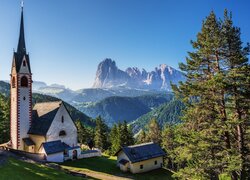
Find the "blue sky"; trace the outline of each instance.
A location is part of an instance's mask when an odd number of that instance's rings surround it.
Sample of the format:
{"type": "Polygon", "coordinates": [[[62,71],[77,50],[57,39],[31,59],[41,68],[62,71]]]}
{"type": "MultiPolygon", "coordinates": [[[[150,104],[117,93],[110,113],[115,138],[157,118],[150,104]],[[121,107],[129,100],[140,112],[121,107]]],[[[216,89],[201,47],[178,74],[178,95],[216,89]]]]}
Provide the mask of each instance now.
{"type": "MultiPolygon", "coordinates": [[[[213,9],[218,16],[222,17],[225,8],[233,12],[233,19],[235,24],[241,28],[243,43],[250,42],[250,15],[249,11],[250,7],[250,0],[38,0],[25,0],[24,5],[24,13],[26,44],[27,50],[30,54],[33,77],[34,80],[43,81],[49,84],[54,83],[62,84],[73,89],[87,88],[92,86],[95,76],[97,66],[99,62],[106,58],[111,58],[116,61],[119,68],[124,70],[128,67],[133,67],[144,68],[149,71],[153,69],[160,64],[167,64],[178,69],[178,62],[184,62],[188,51],[192,50],[190,43],[190,39],[195,39],[196,35],[200,30],[202,21],[213,9]]],[[[0,0],[0,79],[4,80],[9,79],[10,69],[13,52],[13,48],[17,47],[20,19],[20,0],[0,0]]]]}

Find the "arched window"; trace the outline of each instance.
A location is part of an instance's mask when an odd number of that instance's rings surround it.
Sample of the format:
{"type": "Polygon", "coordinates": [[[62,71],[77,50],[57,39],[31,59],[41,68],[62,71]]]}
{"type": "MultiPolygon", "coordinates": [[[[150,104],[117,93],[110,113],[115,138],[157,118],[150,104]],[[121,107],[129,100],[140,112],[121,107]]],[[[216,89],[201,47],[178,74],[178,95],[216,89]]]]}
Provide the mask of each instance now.
{"type": "Polygon", "coordinates": [[[16,86],[16,81],[15,77],[12,77],[12,88],[15,88],[16,86]]]}
{"type": "Polygon", "coordinates": [[[21,79],[21,87],[28,87],[28,80],[26,76],[23,76],[21,79]]]}
{"type": "Polygon", "coordinates": [[[23,64],[24,68],[26,65],[26,61],[24,59],[23,64]]]}
{"type": "Polygon", "coordinates": [[[66,134],[67,133],[63,130],[59,132],[59,136],[65,136],[66,134]]]}

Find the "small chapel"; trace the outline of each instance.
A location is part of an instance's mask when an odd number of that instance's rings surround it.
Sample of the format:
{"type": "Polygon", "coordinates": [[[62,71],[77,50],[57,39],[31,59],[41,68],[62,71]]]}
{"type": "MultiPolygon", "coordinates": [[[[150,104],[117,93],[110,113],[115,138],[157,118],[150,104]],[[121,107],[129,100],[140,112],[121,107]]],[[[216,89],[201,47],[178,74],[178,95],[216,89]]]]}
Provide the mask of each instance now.
{"type": "Polygon", "coordinates": [[[10,145],[12,149],[23,151],[30,153],[44,154],[44,159],[51,162],[63,162],[66,156],[68,158],[77,158],[81,153],[80,147],[77,144],[77,129],[63,101],[53,102],[37,103],[32,108],[32,80],[31,65],[29,55],[26,50],[24,28],[23,5],[21,8],[21,17],[19,37],[17,49],[14,53],[11,70],[10,89],[11,106],[10,119],[10,128],[11,136],[10,145]]]}

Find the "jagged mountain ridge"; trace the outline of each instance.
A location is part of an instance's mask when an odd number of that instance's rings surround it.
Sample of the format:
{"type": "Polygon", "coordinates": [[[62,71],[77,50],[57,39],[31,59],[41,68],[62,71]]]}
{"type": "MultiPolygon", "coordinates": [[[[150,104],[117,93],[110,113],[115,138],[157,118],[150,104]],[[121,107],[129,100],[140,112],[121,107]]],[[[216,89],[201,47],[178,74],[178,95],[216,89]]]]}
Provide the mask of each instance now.
{"type": "Polygon", "coordinates": [[[141,72],[137,67],[130,68],[132,67],[127,68],[125,71],[120,70],[116,65],[116,62],[111,59],[106,59],[99,64],[97,69],[95,81],[92,88],[109,88],[126,87],[142,89],[157,90],[164,90],[171,91],[171,82],[174,84],[178,84],[179,81],[184,81],[185,77],[183,73],[165,64],[161,64],[152,71],[148,72],[143,68],[141,72]]]}

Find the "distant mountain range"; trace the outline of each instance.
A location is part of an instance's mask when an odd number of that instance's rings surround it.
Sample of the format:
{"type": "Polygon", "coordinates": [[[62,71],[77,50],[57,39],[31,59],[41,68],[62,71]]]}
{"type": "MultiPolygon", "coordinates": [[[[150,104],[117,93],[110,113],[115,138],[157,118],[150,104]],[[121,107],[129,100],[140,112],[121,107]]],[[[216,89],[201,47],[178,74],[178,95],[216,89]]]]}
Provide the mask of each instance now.
{"type": "MultiPolygon", "coordinates": [[[[38,81],[34,81],[32,85],[33,91],[33,102],[50,101],[61,99],[68,103],[71,114],[74,119],[82,119],[86,125],[93,127],[94,125],[90,118],[95,118],[100,115],[110,127],[115,123],[125,120],[131,124],[135,133],[146,126],[148,122],[152,117],[156,117],[162,126],[166,123],[174,123],[179,122],[179,116],[181,107],[179,103],[173,101],[173,95],[171,92],[171,83],[176,84],[180,81],[184,81],[185,79],[184,74],[173,68],[164,64],[161,65],[150,72],[143,69],[141,71],[137,68],[128,68],[124,71],[120,70],[116,65],[115,61],[107,58],[98,65],[94,84],[92,88],[82,89],[75,91],[65,87],[64,85],[55,84],[49,85],[43,82],[38,81]]],[[[9,84],[0,80],[0,93],[7,95],[9,95],[9,84]]]]}
{"type": "Polygon", "coordinates": [[[184,81],[185,77],[183,73],[165,64],[161,64],[152,71],[148,72],[143,68],[141,72],[137,67],[130,68],[132,67],[127,68],[125,71],[120,70],[116,65],[116,62],[110,59],[106,59],[99,64],[97,69],[95,81],[92,88],[114,88],[121,87],[141,89],[171,91],[171,83],[176,84],[180,81],[184,81]]]}
{"type": "Polygon", "coordinates": [[[63,85],[56,84],[48,85],[44,82],[38,81],[34,81],[32,85],[33,91],[35,93],[45,94],[59,98],[71,104],[76,104],[86,102],[97,102],[104,99],[108,97],[117,96],[132,97],[144,95],[156,94],[160,91],[166,92],[167,91],[171,91],[171,87],[170,83],[176,84],[180,81],[184,81],[185,79],[184,75],[179,71],[171,67],[164,64],[161,65],[153,71],[149,72],[143,69],[141,71],[137,68],[128,68],[124,71],[118,69],[115,62],[110,59],[106,59],[100,63],[97,68],[96,76],[93,88],[82,89],[75,91],[67,88],[63,85]]]}
{"type": "MultiPolygon", "coordinates": [[[[66,106],[71,116],[74,121],[79,120],[81,120],[86,126],[94,128],[93,127],[95,126],[95,122],[89,117],[87,116],[83,113],[71,105],[67,103],[65,103],[66,106]]],[[[56,101],[63,100],[52,96],[51,96],[43,94],[33,93],[32,96],[32,101],[33,105],[36,103],[43,102],[52,101],[56,101]]],[[[8,97],[10,93],[10,87],[9,83],[2,81],[0,81],[0,94],[2,94],[8,97]]]]}

